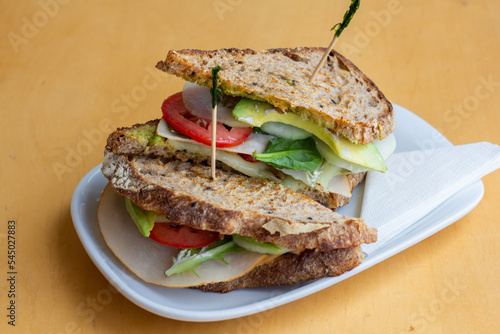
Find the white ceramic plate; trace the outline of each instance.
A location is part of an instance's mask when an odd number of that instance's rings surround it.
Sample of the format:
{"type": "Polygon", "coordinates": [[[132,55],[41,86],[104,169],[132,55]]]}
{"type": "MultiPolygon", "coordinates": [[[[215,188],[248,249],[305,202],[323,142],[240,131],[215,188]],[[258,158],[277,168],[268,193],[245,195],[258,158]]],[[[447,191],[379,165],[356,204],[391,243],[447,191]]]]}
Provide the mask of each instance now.
{"type": "MultiPolygon", "coordinates": [[[[261,312],[296,300],[331,286],[372,266],[396,254],[435,233],[464,216],[478,204],[484,193],[483,183],[479,181],[462,190],[450,198],[426,216],[393,238],[383,247],[366,256],[364,262],[353,270],[338,277],[320,279],[284,287],[243,289],[224,294],[202,292],[198,290],[184,288],[180,289],[165,288],[145,283],[139,279],[124,266],[107,247],[99,230],[97,219],[97,206],[102,191],[107,183],[107,179],[100,173],[100,165],[90,171],[81,181],[75,190],[71,205],[71,212],[74,225],[84,247],[95,264],[106,278],[125,296],[135,304],[157,315],[185,321],[214,321],[230,319],[261,312]]],[[[398,145],[397,152],[422,149],[422,143],[430,143],[436,146],[451,146],[448,140],[430,141],[428,139],[440,134],[434,128],[414,114],[398,105],[394,105],[397,119],[396,136],[398,145]]],[[[357,188],[349,205],[339,210],[340,214],[359,216],[362,200],[363,184],[357,188]]]]}

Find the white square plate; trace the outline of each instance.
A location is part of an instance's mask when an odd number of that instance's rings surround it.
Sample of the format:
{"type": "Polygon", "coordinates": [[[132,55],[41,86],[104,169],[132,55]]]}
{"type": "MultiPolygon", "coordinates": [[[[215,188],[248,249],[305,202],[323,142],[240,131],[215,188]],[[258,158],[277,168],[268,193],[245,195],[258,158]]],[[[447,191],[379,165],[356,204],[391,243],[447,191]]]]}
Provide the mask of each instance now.
{"type": "MultiPolygon", "coordinates": [[[[363,263],[354,269],[338,277],[320,279],[284,287],[258,288],[237,290],[226,294],[206,293],[193,289],[175,289],[156,286],[143,282],[127,269],[113,254],[106,245],[100,232],[97,220],[97,207],[101,193],[108,181],[102,174],[99,165],[90,171],[79,183],[72,198],[71,213],[75,228],[85,249],[102,274],[127,298],[144,309],[161,316],[184,321],[216,321],[230,319],[248,315],[267,310],[291,302],[331,286],[374,265],[411,246],[458,220],[472,210],[482,198],[484,191],[482,182],[478,181],[457,193],[416,223],[394,237],[384,246],[367,255],[363,263]]],[[[394,105],[397,121],[395,133],[398,147],[396,152],[408,151],[421,149],[420,145],[439,133],[434,128],[414,114],[398,105],[394,105]]],[[[362,204],[363,183],[355,191],[350,203],[345,207],[338,210],[341,214],[359,217],[362,204]]],[[[431,142],[435,147],[453,145],[448,141],[431,142]]],[[[369,226],[369,218],[365,221],[369,226]]]]}

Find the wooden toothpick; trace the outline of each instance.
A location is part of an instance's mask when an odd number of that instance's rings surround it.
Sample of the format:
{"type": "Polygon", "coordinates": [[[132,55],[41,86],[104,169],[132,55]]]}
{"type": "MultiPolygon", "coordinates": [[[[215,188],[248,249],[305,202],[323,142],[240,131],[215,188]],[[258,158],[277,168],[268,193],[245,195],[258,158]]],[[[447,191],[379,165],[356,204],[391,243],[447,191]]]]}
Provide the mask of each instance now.
{"type": "Polygon", "coordinates": [[[330,53],[338,39],[338,36],[335,35],[330,44],[327,50],[323,56],[309,80],[309,83],[311,83],[316,75],[324,64],[327,58],[327,57],[330,53]]]}
{"type": "Polygon", "coordinates": [[[218,93],[220,93],[220,89],[217,88],[218,73],[221,69],[220,65],[212,68],[212,87],[210,90],[212,98],[212,122],[211,145],[211,176],[215,181],[216,175],[216,141],[217,115],[217,111],[218,93]]]}
{"type": "Polygon", "coordinates": [[[216,167],[216,138],[217,118],[217,103],[214,108],[213,106],[212,113],[212,123],[211,144],[211,176],[215,181],[216,175],[215,177],[216,167]]]}
{"type": "Polygon", "coordinates": [[[335,30],[334,36],[327,50],[323,56],[309,80],[309,83],[311,83],[316,75],[324,64],[327,58],[337,41],[344,29],[347,27],[358,8],[360,4],[360,0],[352,0],[349,8],[344,15],[342,22],[334,25],[331,30],[335,30]]]}

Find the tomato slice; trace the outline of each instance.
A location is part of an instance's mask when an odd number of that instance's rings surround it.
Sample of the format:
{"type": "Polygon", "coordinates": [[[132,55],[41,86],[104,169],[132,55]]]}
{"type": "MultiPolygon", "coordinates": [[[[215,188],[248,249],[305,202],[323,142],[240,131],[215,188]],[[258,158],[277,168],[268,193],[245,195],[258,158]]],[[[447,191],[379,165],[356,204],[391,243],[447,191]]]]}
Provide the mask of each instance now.
{"type": "Polygon", "coordinates": [[[162,244],[173,247],[180,248],[198,248],[206,246],[218,240],[219,238],[219,233],[215,232],[196,229],[183,225],[168,223],[155,223],[153,228],[150,233],[150,238],[162,244]]]}
{"type": "MultiPolygon", "coordinates": [[[[211,145],[211,134],[212,124],[211,120],[204,119],[191,115],[189,111],[185,108],[182,98],[182,91],[171,96],[164,101],[161,107],[165,121],[178,132],[206,145],[211,145]]],[[[238,145],[245,141],[250,135],[252,131],[252,127],[235,127],[228,129],[221,123],[217,121],[216,136],[216,147],[230,147],[238,145]]]]}

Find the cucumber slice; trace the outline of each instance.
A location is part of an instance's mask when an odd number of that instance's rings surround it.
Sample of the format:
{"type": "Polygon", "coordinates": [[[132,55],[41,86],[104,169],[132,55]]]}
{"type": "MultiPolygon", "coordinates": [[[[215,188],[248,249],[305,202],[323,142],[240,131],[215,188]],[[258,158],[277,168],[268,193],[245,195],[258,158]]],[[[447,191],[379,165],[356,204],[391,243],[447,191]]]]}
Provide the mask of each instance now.
{"type": "Polygon", "coordinates": [[[387,168],[383,158],[376,146],[372,143],[364,145],[360,145],[352,142],[345,138],[332,133],[328,130],[314,121],[303,119],[300,115],[290,112],[285,113],[277,111],[273,106],[265,102],[246,99],[242,99],[233,110],[233,115],[240,121],[248,123],[256,127],[260,127],[264,124],[270,122],[279,122],[294,126],[313,134],[326,144],[341,158],[354,164],[360,165],[378,171],[385,172],[387,168]]]}
{"type": "Polygon", "coordinates": [[[287,248],[276,245],[272,243],[266,243],[268,242],[263,243],[259,242],[251,237],[243,236],[235,234],[236,235],[232,235],[234,243],[243,248],[253,252],[267,254],[273,254],[277,255],[285,253],[289,251],[287,248]]]}
{"type": "Polygon", "coordinates": [[[305,139],[312,136],[312,134],[306,131],[295,126],[283,123],[275,122],[269,122],[262,124],[261,129],[265,132],[281,138],[292,140],[300,140],[305,139]]]}

